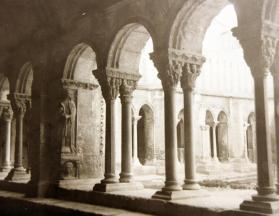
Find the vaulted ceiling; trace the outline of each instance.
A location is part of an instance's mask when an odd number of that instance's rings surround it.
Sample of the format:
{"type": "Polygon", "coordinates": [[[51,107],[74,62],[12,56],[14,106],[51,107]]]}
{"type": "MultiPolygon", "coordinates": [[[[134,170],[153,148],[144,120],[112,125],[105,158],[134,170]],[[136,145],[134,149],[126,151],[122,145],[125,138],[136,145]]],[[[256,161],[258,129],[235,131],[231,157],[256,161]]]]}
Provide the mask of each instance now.
{"type": "Polygon", "coordinates": [[[3,64],[8,57],[18,49],[23,46],[27,46],[35,41],[46,40],[51,35],[55,37],[55,35],[62,35],[72,30],[73,26],[77,25],[81,21],[86,18],[95,16],[114,4],[122,0],[2,0],[0,4],[0,64],[3,64]]]}

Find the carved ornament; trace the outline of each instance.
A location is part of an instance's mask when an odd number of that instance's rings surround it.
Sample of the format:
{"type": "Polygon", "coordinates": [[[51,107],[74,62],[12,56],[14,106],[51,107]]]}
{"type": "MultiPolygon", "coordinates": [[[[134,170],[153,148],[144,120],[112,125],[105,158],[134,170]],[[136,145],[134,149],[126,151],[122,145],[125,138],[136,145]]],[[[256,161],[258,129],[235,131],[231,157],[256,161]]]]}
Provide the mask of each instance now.
{"type": "Polygon", "coordinates": [[[98,85],[90,83],[81,82],[79,81],[67,79],[63,79],[62,80],[61,79],[63,86],[67,88],[76,89],[81,88],[87,90],[93,90],[99,87],[98,86],[98,85]]]}
{"type": "Polygon", "coordinates": [[[136,89],[137,81],[131,80],[124,80],[123,79],[122,84],[120,87],[120,98],[122,103],[127,103],[131,102],[132,98],[132,94],[135,89],[136,89]]]}
{"type": "Polygon", "coordinates": [[[11,121],[13,116],[13,112],[11,107],[10,106],[8,107],[4,107],[2,113],[2,118],[6,121],[11,121]]]}
{"type": "Polygon", "coordinates": [[[13,110],[16,114],[23,115],[24,115],[27,109],[28,108],[26,107],[31,108],[31,96],[26,94],[16,93],[8,95],[8,97],[11,102],[12,108],[13,106],[13,110]]]}

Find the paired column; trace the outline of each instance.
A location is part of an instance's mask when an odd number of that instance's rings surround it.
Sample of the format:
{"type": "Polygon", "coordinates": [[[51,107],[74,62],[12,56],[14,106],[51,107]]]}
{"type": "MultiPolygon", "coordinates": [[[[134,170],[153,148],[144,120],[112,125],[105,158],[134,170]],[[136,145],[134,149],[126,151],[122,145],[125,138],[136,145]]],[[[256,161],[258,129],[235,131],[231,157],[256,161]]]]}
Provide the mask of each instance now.
{"type": "Polygon", "coordinates": [[[11,123],[13,115],[12,109],[9,107],[5,107],[2,114],[2,117],[5,123],[5,141],[3,151],[3,155],[1,171],[3,172],[7,172],[10,171],[11,167],[11,160],[10,156],[11,152],[11,123]]]}
{"type": "Polygon", "coordinates": [[[193,108],[194,104],[193,97],[193,93],[195,86],[195,82],[201,71],[201,67],[205,60],[203,57],[195,56],[188,56],[187,62],[185,63],[183,68],[181,82],[181,86],[183,90],[184,100],[184,132],[185,146],[184,151],[185,157],[184,155],[185,161],[185,178],[183,188],[185,190],[194,190],[201,189],[196,179],[195,158],[195,152],[194,147],[195,143],[194,130],[194,112],[193,108]]]}
{"type": "Polygon", "coordinates": [[[121,162],[121,170],[119,182],[126,183],[132,182],[132,106],[131,102],[133,97],[132,94],[135,89],[136,85],[136,81],[130,80],[123,80],[122,84],[120,88],[120,96],[122,107],[122,131],[121,162]]]}
{"type": "Polygon", "coordinates": [[[117,97],[119,93],[119,88],[121,84],[121,80],[114,78],[109,77],[108,80],[107,93],[105,98],[106,102],[106,130],[105,157],[105,172],[104,176],[105,178],[100,182],[105,183],[113,183],[117,182],[117,180],[115,174],[115,144],[116,140],[115,131],[116,127],[115,120],[116,106],[115,102],[117,97]]]}
{"type": "Polygon", "coordinates": [[[169,60],[169,53],[163,49],[162,52],[156,53],[152,53],[151,57],[154,63],[157,68],[159,73],[159,77],[161,80],[164,92],[164,116],[165,124],[164,122],[165,130],[165,184],[161,191],[157,191],[153,196],[153,198],[160,199],[164,199],[168,200],[175,199],[180,193],[182,189],[178,181],[178,167],[177,144],[176,119],[176,95],[177,85],[180,80],[182,72],[182,65],[176,61],[169,60]]]}
{"type": "Polygon", "coordinates": [[[28,179],[29,178],[23,166],[23,137],[24,117],[26,112],[28,101],[28,96],[24,95],[14,94],[10,96],[11,105],[12,105],[16,120],[16,138],[15,149],[14,166],[10,173],[9,174],[6,178],[6,180],[10,180],[15,181],[19,180],[28,179]]]}
{"type": "Polygon", "coordinates": [[[257,186],[258,195],[252,196],[252,200],[244,201],[240,207],[243,210],[255,211],[263,213],[273,213],[279,211],[279,198],[275,193],[275,189],[272,165],[272,154],[269,123],[268,106],[268,87],[267,78],[274,60],[278,40],[262,33],[257,37],[253,35],[251,38],[243,40],[238,34],[240,32],[235,32],[240,39],[240,43],[244,49],[244,56],[251,69],[251,72],[254,79],[256,126],[257,152],[257,166],[258,188],[257,186]]]}

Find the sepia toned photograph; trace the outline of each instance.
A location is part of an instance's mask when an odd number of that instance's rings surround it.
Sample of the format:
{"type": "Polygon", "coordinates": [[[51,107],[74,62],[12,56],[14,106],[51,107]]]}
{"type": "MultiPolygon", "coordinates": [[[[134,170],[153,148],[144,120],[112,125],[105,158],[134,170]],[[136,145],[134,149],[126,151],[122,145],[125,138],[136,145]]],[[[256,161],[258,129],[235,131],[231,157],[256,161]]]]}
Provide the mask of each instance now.
{"type": "Polygon", "coordinates": [[[0,0],[0,216],[230,216],[279,216],[279,0],[0,0]]]}

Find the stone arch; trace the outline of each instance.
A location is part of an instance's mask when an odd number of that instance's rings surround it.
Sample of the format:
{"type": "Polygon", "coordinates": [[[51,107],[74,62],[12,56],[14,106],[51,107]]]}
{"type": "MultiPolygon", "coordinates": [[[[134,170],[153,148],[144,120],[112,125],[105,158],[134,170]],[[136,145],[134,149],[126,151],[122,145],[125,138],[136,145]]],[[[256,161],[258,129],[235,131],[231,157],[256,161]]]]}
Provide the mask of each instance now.
{"type": "Polygon", "coordinates": [[[152,163],[154,159],[154,115],[153,110],[146,104],[141,107],[139,114],[141,118],[138,122],[137,128],[138,132],[138,156],[139,160],[142,165],[147,165],[152,163]]]}
{"type": "Polygon", "coordinates": [[[215,124],[213,115],[211,111],[207,110],[206,112],[205,119],[205,124],[209,126],[209,136],[210,152],[210,156],[213,157],[214,157],[214,140],[216,136],[214,129],[214,124],[215,124]]]}
{"type": "Polygon", "coordinates": [[[122,73],[135,75],[139,75],[139,64],[140,60],[141,52],[146,43],[150,37],[153,39],[151,35],[145,26],[141,24],[137,23],[130,23],[121,28],[116,35],[111,45],[110,51],[109,51],[107,68],[108,70],[113,69],[122,73]]]}
{"type": "Polygon", "coordinates": [[[223,111],[221,111],[218,116],[217,121],[218,119],[218,122],[216,130],[217,152],[217,156],[221,162],[226,161],[229,159],[229,155],[228,136],[228,119],[226,113],[223,111]]]}
{"type": "Polygon", "coordinates": [[[179,162],[184,162],[184,146],[185,148],[184,139],[184,109],[182,109],[179,113],[178,118],[177,131],[177,142],[178,154],[178,158],[179,162]]]}
{"type": "Polygon", "coordinates": [[[8,78],[6,77],[2,74],[0,74],[0,101],[3,101],[8,102],[8,98],[7,97],[10,91],[10,86],[8,78]]]}
{"type": "MultiPolygon", "coordinates": [[[[74,176],[77,178],[100,177],[103,171],[104,143],[104,118],[105,106],[99,82],[92,73],[92,71],[98,68],[96,51],[92,47],[85,43],[79,43],[70,51],[65,64],[62,79],[62,88],[69,93],[70,97],[62,98],[60,104],[64,104],[64,106],[71,103],[74,108],[73,117],[73,121],[71,125],[72,131],[67,135],[71,142],[71,148],[65,147],[65,142],[61,137],[61,146],[62,152],[61,163],[61,167],[68,162],[75,161],[77,172],[79,174],[74,176]]],[[[63,180],[66,173],[61,173],[60,175],[63,180]]],[[[59,121],[61,129],[64,123],[59,121]]],[[[61,171],[65,171],[62,167],[61,171]]]]}
{"type": "Polygon", "coordinates": [[[16,83],[16,87],[15,92],[17,93],[24,94],[30,96],[31,96],[32,89],[33,75],[33,70],[32,63],[30,62],[26,62],[22,67],[19,73],[18,79],[17,79],[16,83]]]}
{"type": "Polygon", "coordinates": [[[231,3],[227,0],[205,0],[201,1],[189,0],[191,1],[186,1],[184,5],[177,15],[172,26],[169,39],[169,48],[178,50],[185,51],[192,54],[202,54],[202,45],[205,34],[212,20],[226,5],[231,3]]]}
{"type": "Polygon", "coordinates": [[[247,143],[247,154],[250,161],[254,163],[255,161],[256,163],[256,130],[255,117],[255,113],[253,112],[251,112],[248,117],[247,122],[248,120],[248,126],[246,131],[247,143]]]}

